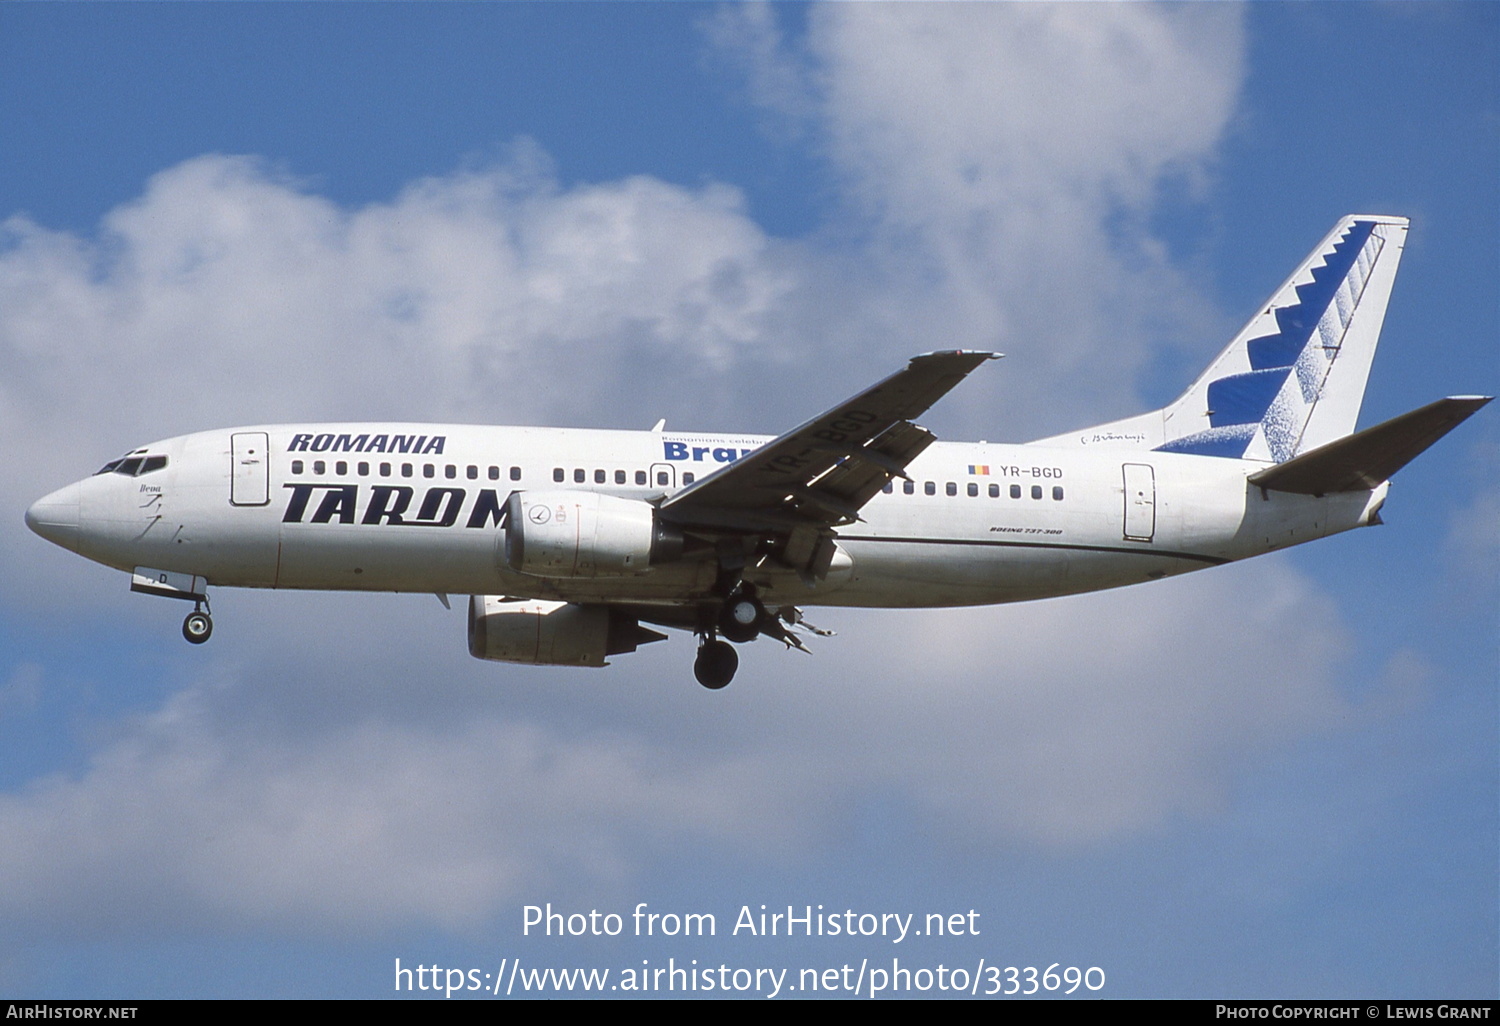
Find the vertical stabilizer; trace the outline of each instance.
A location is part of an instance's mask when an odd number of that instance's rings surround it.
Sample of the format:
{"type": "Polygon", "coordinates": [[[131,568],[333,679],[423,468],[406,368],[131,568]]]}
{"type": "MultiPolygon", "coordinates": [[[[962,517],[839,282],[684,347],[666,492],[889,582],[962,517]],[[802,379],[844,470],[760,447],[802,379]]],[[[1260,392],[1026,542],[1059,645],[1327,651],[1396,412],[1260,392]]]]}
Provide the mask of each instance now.
{"type": "Polygon", "coordinates": [[[1352,214],[1342,220],[1186,393],[1164,411],[1164,440],[1158,450],[1284,462],[1296,455],[1353,432],[1408,227],[1404,218],[1352,214]]]}
{"type": "Polygon", "coordinates": [[[1280,463],[1353,432],[1408,228],[1406,218],[1378,215],[1348,215],[1341,220],[1181,397],[1161,410],[1041,441],[1045,444],[1077,444],[1184,453],[1280,463]]]}

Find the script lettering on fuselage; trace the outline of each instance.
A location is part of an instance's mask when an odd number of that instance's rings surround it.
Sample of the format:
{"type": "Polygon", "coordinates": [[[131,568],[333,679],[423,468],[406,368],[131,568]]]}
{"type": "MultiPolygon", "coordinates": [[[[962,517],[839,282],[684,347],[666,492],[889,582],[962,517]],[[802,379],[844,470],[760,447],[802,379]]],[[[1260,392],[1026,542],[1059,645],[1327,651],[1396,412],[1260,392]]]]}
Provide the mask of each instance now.
{"type": "MultiPolygon", "coordinates": [[[[458,523],[469,499],[465,488],[447,486],[427,487],[412,513],[416,490],[406,485],[371,485],[361,514],[361,493],[366,490],[357,484],[302,483],[286,483],[291,494],[282,519],[282,523],[341,524],[372,526],[451,527],[458,523]]],[[[477,491],[464,524],[468,528],[481,528],[500,524],[505,502],[495,489],[485,488],[477,491]]]]}
{"type": "Polygon", "coordinates": [[[443,454],[446,441],[446,435],[417,435],[378,433],[342,434],[326,433],[296,433],[287,448],[287,452],[338,452],[436,454],[443,454]]]}

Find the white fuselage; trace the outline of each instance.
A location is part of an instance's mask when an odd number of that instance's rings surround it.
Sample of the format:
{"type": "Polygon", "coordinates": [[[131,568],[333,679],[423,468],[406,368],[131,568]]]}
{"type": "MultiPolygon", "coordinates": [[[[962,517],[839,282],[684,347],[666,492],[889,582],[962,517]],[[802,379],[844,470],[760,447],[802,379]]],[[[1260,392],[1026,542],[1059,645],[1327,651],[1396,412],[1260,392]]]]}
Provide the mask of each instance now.
{"type": "MultiPolygon", "coordinates": [[[[582,602],[685,603],[709,595],[717,569],[713,558],[686,558],[636,573],[586,578],[540,577],[516,572],[506,563],[501,512],[513,490],[575,490],[657,501],[770,441],[769,437],[454,425],[334,424],[253,427],[205,432],[169,439],[137,451],[167,458],[163,468],[136,476],[100,472],[39,502],[64,528],[75,502],[76,533],[53,538],[92,560],[124,570],[146,567],[201,577],[214,586],[508,595],[582,602]]],[[[1370,523],[1386,488],[1318,497],[1264,491],[1245,481],[1262,463],[1156,452],[973,443],[936,443],[909,465],[908,475],[863,508],[862,521],[838,530],[839,555],[826,577],[811,584],[789,570],[765,569],[749,573],[768,603],[896,607],[951,606],[1010,602],[1116,587],[1252,556],[1370,523]]]]}

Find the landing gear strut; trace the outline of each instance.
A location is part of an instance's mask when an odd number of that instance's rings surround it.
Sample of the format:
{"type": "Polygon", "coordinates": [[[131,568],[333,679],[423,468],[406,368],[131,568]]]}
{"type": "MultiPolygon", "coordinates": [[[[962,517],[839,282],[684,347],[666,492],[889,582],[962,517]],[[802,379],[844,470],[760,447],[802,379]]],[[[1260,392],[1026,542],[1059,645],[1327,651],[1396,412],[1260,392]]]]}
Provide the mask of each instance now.
{"type": "Polygon", "coordinates": [[[203,608],[202,603],[197,603],[192,613],[188,614],[183,623],[182,628],[183,637],[189,642],[196,645],[205,643],[211,637],[213,626],[210,613],[203,608]]]}
{"type": "Polygon", "coordinates": [[[697,657],[694,664],[694,673],[697,680],[704,687],[713,690],[721,689],[730,683],[736,672],[739,660],[735,649],[727,642],[715,639],[705,641],[699,648],[697,657]]]}

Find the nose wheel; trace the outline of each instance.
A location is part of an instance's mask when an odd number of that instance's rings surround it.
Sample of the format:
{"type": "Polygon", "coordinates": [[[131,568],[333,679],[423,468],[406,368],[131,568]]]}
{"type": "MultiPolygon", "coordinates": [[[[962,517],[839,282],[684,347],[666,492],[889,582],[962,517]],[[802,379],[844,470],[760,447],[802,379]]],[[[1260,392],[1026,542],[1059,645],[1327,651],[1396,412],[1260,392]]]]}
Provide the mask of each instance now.
{"type": "Polygon", "coordinates": [[[189,642],[196,645],[205,643],[211,637],[213,626],[210,614],[200,607],[188,614],[183,623],[182,628],[183,637],[189,642]]]}

